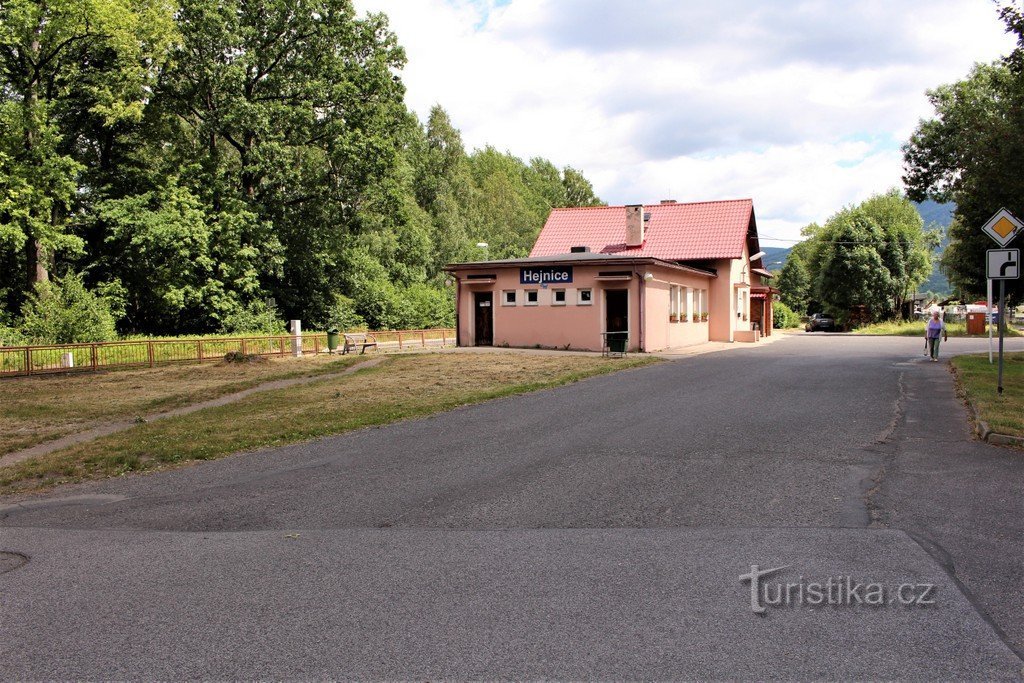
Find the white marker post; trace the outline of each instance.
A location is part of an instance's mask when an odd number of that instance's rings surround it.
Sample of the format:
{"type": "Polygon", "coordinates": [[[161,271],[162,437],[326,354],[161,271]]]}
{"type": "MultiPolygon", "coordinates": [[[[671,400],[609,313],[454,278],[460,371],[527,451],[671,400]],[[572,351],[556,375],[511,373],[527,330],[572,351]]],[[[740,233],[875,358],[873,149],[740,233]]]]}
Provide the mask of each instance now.
{"type": "Polygon", "coordinates": [[[294,357],[300,357],[303,355],[302,346],[302,335],[301,320],[292,320],[290,323],[292,339],[292,349],[294,357]]]}

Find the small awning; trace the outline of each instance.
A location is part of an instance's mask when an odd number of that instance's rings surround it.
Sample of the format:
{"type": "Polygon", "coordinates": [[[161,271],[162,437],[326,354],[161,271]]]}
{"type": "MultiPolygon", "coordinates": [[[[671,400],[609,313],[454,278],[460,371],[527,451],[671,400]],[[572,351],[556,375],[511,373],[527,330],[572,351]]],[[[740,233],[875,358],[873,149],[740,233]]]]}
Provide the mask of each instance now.
{"type": "Polygon", "coordinates": [[[767,298],[767,292],[762,292],[752,291],[750,295],[751,299],[763,300],[767,298]]]}
{"type": "Polygon", "coordinates": [[[632,273],[627,275],[597,275],[594,279],[598,281],[628,281],[633,279],[632,273]]]}
{"type": "Polygon", "coordinates": [[[774,278],[775,276],[773,273],[765,269],[757,268],[752,268],[750,272],[769,278],[774,278]]]}
{"type": "Polygon", "coordinates": [[[487,285],[496,283],[496,278],[465,278],[462,280],[463,284],[470,285],[487,285]]]}

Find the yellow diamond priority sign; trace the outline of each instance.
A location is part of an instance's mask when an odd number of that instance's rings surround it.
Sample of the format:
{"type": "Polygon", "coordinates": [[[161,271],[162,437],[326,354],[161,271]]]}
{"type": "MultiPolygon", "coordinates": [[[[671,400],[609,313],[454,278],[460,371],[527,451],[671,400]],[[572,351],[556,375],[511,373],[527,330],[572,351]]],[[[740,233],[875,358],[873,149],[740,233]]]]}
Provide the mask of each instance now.
{"type": "Polygon", "coordinates": [[[1012,241],[1018,233],[1024,230],[1024,224],[1010,213],[1004,208],[999,211],[982,227],[982,231],[991,237],[1000,247],[1004,247],[1012,241]]]}

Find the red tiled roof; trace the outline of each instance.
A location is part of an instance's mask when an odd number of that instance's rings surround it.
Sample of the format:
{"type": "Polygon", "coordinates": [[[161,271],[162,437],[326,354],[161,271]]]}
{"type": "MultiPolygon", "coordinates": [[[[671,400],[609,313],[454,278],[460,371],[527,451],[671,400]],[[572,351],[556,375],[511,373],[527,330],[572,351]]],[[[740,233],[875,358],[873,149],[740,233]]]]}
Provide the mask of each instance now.
{"type": "Polygon", "coordinates": [[[651,215],[645,226],[645,239],[642,247],[626,247],[626,211],[624,206],[557,208],[552,210],[530,253],[531,257],[569,253],[572,246],[588,246],[594,252],[626,256],[651,257],[666,260],[696,260],[741,257],[749,226],[753,216],[752,199],[722,201],[644,205],[644,212],[651,215]]]}

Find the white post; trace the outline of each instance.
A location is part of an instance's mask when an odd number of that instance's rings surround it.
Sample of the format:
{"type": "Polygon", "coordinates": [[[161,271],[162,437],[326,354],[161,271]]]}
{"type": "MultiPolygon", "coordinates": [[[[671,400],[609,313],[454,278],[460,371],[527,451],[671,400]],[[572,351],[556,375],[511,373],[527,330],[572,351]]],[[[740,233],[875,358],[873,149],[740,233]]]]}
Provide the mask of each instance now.
{"type": "Polygon", "coordinates": [[[302,349],[302,337],[301,320],[291,320],[290,324],[292,339],[292,345],[293,355],[300,358],[303,354],[302,349]]]}
{"type": "Polygon", "coordinates": [[[73,353],[68,352],[61,355],[61,368],[74,368],[74,358],[73,353]]]}
{"type": "Polygon", "coordinates": [[[989,343],[989,360],[991,365],[993,362],[993,336],[991,320],[992,316],[993,300],[993,288],[991,279],[987,279],[987,309],[986,326],[988,331],[989,343]]]}

